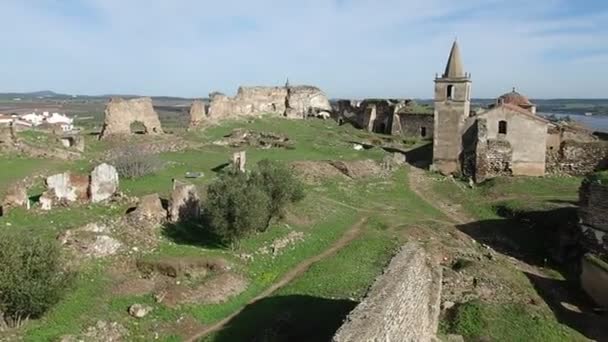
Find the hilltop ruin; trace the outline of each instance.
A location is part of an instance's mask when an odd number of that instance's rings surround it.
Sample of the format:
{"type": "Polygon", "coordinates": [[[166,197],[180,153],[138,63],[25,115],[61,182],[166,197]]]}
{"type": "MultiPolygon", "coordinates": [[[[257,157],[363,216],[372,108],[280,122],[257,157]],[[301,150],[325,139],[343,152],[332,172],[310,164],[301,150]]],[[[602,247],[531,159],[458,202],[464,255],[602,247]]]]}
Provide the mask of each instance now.
{"type": "Polygon", "coordinates": [[[211,97],[211,102],[208,115],[210,119],[216,120],[233,117],[248,116],[254,116],[269,113],[291,118],[303,118],[316,115],[324,111],[331,111],[332,109],[327,97],[319,88],[311,86],[291,86],[287,84],[285,87],[267,87],[263,86],[249,87],[239,87],[235,97],[231,97],[221,94],[216,94],[211,97]]]}
{"type": "Polygon", "coordinates": [[[127,100],[119,98],[113,98],[107,105],[105,111],[105,117],[103,127],[99,138],[104,139],[116,135],[127,135],[132,133],[131,124],[138,122],[144,126],[144,134],[162,134],[163,132],[159,118],[153,107],[151,98],[145,97],[127,100]]]}

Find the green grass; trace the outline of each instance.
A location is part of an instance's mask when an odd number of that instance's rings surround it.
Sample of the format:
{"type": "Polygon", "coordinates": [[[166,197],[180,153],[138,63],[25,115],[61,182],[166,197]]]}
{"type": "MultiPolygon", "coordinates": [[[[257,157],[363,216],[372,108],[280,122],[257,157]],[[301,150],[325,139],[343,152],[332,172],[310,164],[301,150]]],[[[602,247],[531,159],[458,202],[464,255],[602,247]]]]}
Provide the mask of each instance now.
{"type": "Polygon", "coordinates": [[[494,341],[586,341],[584,337],[568,329],[556,322],[555,318],[548,316],[540,310],[533,310],[526,306],[519,304],[490,304],[479,301],[472,301],[458,306],[451,322],[443,322],[440,328],[442,333],[446,334],[450,333],[462,335],[467,340],[480,340],[489,338],[494,341]]]}

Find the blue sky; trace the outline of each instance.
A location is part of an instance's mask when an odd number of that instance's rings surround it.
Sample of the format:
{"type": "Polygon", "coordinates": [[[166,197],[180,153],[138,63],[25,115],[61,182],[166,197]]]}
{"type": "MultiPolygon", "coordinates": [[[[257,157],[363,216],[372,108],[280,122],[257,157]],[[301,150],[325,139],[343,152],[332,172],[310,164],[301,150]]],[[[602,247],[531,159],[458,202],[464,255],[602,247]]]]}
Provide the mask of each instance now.
{"type": "Polygon", "coordinates": [[[443,71],[453,38],[458,37],[466,69],[473,76],[473,96],[494,97],[516,87],[531,98],[583,97],[608,98],[608,0],[369,0],[213,0],[3,0],[0,9],[3,28],[0,34],[0,92],[49,89],[60,92],[85,94],[124,93],[202,97],[215,89],[233,95],[239,85],[281,85],[288,76],[292,83],[317,85],[332,97],[401,97],[428,98],[432,96],[434,74],[443,71]]]}

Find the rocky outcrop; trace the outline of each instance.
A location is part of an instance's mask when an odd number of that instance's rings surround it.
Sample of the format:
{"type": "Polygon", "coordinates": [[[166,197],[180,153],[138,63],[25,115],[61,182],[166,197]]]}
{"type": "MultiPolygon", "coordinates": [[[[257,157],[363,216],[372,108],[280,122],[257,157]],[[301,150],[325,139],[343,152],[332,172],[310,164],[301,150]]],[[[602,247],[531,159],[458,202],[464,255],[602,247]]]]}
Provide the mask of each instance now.
{"type": "Polygon", "coordinates": [[[115,166],[104,163],[99,165],[92,171],[90,179],[90,198],[91,202],[96,203],[109,199],[117,192],[119,185],[119,176],[115,166]]]}
{"type": "Polygon", "coordinates": [[[331,112],[332,108],[326,95],[318,88],[310,86],[264,87],[258,86],[256,87],[239,87],[236,97],[228,97],[222,94],[217,94],[212,97],[208,116],[210,120],[220,120],[226,118],[231,118],[245,116],[254,116],[264,114],[273,114],[293,118],[304,118],[309,115],[316,115],[322,112],[331,112]]]}
{"type": "Polygon", "coordinates": [[[189,184],[180,184],[174,183],[174,186],[169,203],[168,216],[169,221],[173,223],[186,222],[200,218],[200,200],[196,186],[189,184]]]}
{"type": "Polygon", "coordinates": [[[364,299],[349,315],[346,321],[333,338],[333,342],[384,341],[433,341],[437,331],[440,308],[441,286],[442,282],[441,269],[430,261],[422,247],[408,242],[392,260],[384,273],[375,282],[364,299]]]}
{"type": "Polygon", "coordinates": [[[97,258],[110,256],[116,254],[122,248],[123,244],[119,241],[110,236],[110,228],[105,225],[96,223],[92,223],[82,227],[66,231],[59,236],[58,239],[60,243],[80,255],[97,258]]]}
{"type": "Polygon", "coordinates": [[[153,107],[151,98],[140,98],[128,100],[117,98],[113,98],[107,105],[105,111],[105,117],[102,131],[100,135],[100,140],[115,135],[122,135],[131,134],[131,123],[140,122],[145,127],[145,134],[161,134],[163,132],[159,118],[153,107]]]}
{"type": "Polygon", "coordinates": [[[189,111],[190,119],[189,128],[195,128],[201,124],[205,119],[206,117],[206,113],[205,104],[204,102],[199,100],[195,100],[192,104],[189,111]]]}

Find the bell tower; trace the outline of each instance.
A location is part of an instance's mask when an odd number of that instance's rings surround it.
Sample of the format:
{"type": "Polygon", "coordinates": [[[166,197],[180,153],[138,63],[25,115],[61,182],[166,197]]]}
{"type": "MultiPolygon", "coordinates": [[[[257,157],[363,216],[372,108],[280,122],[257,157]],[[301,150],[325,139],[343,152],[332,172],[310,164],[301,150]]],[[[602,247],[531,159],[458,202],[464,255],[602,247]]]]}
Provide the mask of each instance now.
{"type": "Polygon", "coordinates": [[[454,41],[443,76],[435,78],[434,113],[433,169],[445,175],[461,172],[462,139],[464,124],[470,113],[470,101],[471,83],[470,74],[465,73],[457,41],[454,41]]]}

